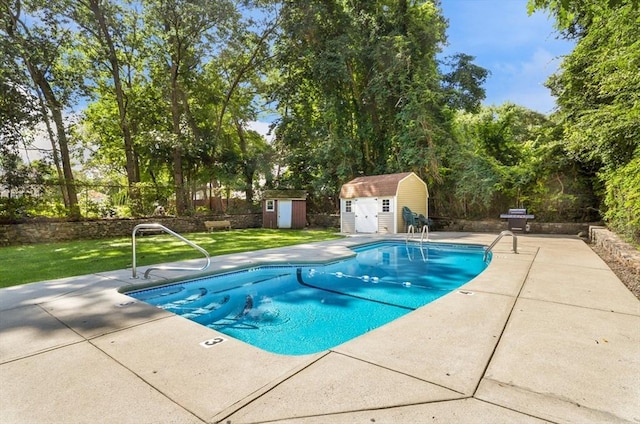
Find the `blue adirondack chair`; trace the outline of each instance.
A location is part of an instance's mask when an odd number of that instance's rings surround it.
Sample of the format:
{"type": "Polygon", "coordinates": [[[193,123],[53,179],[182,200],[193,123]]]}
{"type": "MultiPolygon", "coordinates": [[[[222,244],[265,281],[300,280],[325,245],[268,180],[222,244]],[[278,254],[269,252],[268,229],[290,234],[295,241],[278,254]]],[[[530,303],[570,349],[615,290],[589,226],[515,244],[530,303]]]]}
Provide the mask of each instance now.
{"type": "Polygon", "coordinates": [[[402,211],[403,219],[405,223],[405,231],[408,231],[409,225],[413,225],[416,231],[420,228],[420,223],[418,217],[418,215],[412,212],[407,206],[403,206],[402,211]]]}

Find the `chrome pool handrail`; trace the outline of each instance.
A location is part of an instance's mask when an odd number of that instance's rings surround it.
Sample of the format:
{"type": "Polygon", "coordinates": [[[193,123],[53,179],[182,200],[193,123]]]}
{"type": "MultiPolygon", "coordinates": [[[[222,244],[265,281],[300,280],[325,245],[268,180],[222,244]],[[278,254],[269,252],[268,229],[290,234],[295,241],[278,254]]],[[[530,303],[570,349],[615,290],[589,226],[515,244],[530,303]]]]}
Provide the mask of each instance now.
{"type": "Polygon", "coordinates": [[[415,235],[415,229],[414,225],[410,224],[407,229],[407,233],[405,241],[408,242],[409,240],[409,235],[412,234],[411,238],[413,238],[413,235],[415,235]]]}
{"type": "Polygon", "coordinates": [[[143,223],[135,226],[132,232],[132,278],[137,278],[136,255],[136,233],[140,230],[159,230],[171,235],[179,239],[202,253],[206,256],[206,263],[202,268],[184,267],[177,267],[163,266],[149,267],[144,274],[144,278],[148,279],[149,273],[153,270],[190,271],[201,271],[207,269],[210,265],[210,255],[206,250],[177,233],[162,225],[157,223],[143,223]]]}
{"type": "Polygon", "coordinates": [[[485,250],[483,258],[483,261],[486,261],[489,253],[492,249],[504,236],[508,235],[512,236],[513,240],[512,250],[516,254],[518,253],[517,248],[517,238],[515,234],[511,231],[507,230],[501,232],[493,242],[485,250]]]}
{"type": "MultiPolygon", "coordinates": [[[[428,226],[424,225],[421,230],[420,245],[422,247],[424,240],[425,234],[426,232],[427,240],[428,242],[429,234],[428,226]]],[[[411,233],[412,240],[415,233],[415,229],[414,225],[410,224],[407,229],[407,233],[405,241],[407,244],[409,241],[409,237],[411,233]]]]}
{"type": "Polygon", "coordinates": [[[422,246],[424,237],[426,232],[427,238],[427,242],[429,237],[429,232],[428,227],[427,225],[423,225],[422,230],[420,242],[421,247],[422,246]]]}

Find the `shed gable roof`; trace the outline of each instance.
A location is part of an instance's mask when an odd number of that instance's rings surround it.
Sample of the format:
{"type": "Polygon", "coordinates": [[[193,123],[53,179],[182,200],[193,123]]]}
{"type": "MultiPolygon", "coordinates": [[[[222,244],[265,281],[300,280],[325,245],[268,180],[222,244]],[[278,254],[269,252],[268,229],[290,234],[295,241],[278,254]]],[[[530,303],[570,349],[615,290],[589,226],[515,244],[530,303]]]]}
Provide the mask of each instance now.
{"type": "Polygon", "coordinates": [[[355,198],[362,197],[385,196],[394,196],[397,194],[398,184],[405,178],[412,174],[412,172],[403,172],[405,173],[388,174],[384,175],[372,176],[358,177],[344,184],[341,189],[340,198],[355,198]]]}

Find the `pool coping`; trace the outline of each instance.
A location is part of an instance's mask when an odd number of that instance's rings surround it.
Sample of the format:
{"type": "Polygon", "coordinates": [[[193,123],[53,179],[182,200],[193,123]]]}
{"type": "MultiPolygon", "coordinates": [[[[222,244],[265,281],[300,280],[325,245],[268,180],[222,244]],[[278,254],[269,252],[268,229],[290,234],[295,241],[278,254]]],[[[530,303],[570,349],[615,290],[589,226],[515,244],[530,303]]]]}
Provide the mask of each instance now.
{"type": "MultiPolygon", "coordinates": [[[[511,240],[499,242],[487,270],[459,290],[367,334],[322,353],[292,358],[268,353],[142,303],[133,303],[117,289],[131,284],[130,269],[31,284],[0,290],[0,419],[10,422],[48,421],[53,422],[340,422],[366,421],[415,422],[431,419],[447,422],[640,422],[640,303],[584,242],[574,236],[518,235],[519,255],[511,252],[511,240]],[[224,342],[201,345],[222,336],[224,342]]],[[[214,271],[265,261],[330,258],[353,254],[347,247],[387,237],[365,236],[213,258],[214,271]]],[[[432,233],[431,239],[444,242],[489,244],[496,235],[475,233],[432,233]]],[[[153,272],[154,281],[166,281],[177,273],[153,272]]]]}

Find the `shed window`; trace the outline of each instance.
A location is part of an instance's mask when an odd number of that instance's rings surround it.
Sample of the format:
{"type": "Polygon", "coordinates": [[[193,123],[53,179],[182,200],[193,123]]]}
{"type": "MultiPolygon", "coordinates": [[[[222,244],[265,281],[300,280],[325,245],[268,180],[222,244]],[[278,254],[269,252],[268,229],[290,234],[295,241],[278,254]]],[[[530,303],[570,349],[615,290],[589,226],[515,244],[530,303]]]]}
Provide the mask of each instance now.
{"type": "Polygon", "coordinates": [[[390,199],[383,199],[382,202],[382,212],[390,212],[390,199]]]}
{"type": "Polygon", "coordinates": [[[352,212],[352,200],[346,200],[345,203],[345,212],[352,212]]]}
{"type": "Polygon", "coordinates": [[[273,200],[267,200],[266,203],[266,211],[271,212],[273,212],[275,209],[275,201],[273,200]]]}

